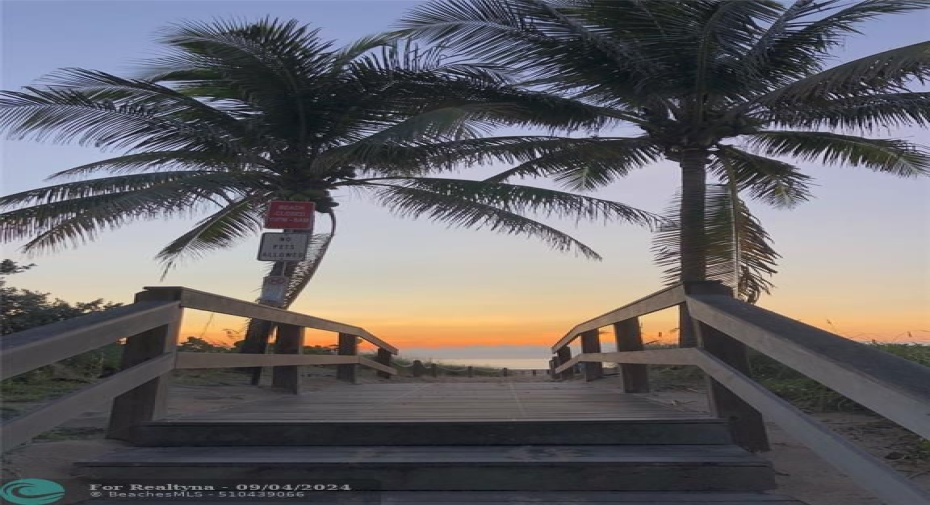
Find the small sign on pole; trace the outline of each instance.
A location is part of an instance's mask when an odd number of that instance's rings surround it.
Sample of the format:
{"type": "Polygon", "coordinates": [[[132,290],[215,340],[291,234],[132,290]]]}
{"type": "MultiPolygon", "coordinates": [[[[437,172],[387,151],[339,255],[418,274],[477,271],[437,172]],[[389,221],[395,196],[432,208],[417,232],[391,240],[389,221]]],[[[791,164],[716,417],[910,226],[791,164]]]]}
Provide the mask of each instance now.
{"type": "Polygon", "coordinates": [[[315,206],[314,202],[290,201],[270,201],[268,208],[265,223],[265,228],[278,229],[302,229],[300,230],[312,229],[315,206]]]}
{"type": "Polygon", "coordinates": [[[266,276],[263,280],[261,295],[261,300],[268,303],[279,304],[284,303],[289,281],[288,277],[284,276],[266,276]]]}
{"type": "Polygon", "coordinates": [[[260,261],[270,261],[297,262],[305,260],[309,249],[311,235],[304,233],[280,233],[268,232],[262,234],[260,247],[257,258],[260,261]]]}

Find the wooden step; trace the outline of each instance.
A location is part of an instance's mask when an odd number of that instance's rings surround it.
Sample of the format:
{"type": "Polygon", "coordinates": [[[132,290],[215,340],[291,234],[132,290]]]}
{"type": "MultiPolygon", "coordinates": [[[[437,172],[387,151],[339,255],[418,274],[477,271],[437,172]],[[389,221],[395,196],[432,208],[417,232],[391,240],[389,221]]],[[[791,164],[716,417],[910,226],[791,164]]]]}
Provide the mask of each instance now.
{"type": "Polygon", "coordinates": [[[762,491],[775,488],[774,475],[768,462],[732,445],[676,445],[654,446],[634,445],[560,446],[496,446],[340,447],[193,447],[133,448],[105,455],[98,460],[75,463],[75,475],[99,480],[116,479],[216,479],[272,482],[291,481],[380,483],[378,489],[393,491],[762,491]]]}
{"type": "MultiPolygon", "coordinates": [[[[700,492],[678,493],[654,492],[459,492],[452,491],[440,492],[410,492],[391,491],[361,496],[346,496],[323,494],[310,495],[299,502],[317,505],[536,505],[595,504],[604,505],[806,505],[802,502],[782,496],[759,493],[704,493],[700,492]]],[[[81,502],[85,505],[138,505],[139,501],[121,501],[107,500],[81,502]]],[[[206,502],[160,500],[158,505],[217,505],[216,501],[206,502]]],[[[242,501],[224,501],[223,505],[252,505],[256,502],[242,501]]]]}
{"type": "Polygon", "coordinates": [[[136,428],[132,436],[133,444],[141,446],[334,446],[476,445],[592,445],[596,444],[617,445],[635,444],[710,445],[732,443],[726,423],[719,419],[669,420],[499,421],[328,422],[158,422],[136,428]]]}

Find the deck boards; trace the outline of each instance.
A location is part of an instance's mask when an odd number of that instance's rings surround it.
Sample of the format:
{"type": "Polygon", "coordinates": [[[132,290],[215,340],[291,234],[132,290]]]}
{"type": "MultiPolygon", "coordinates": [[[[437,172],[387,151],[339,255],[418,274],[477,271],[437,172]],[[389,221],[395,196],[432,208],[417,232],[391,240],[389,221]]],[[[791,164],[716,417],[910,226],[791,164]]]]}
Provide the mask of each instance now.
{"type": "Polygon", "coordinates": [[[595,387],[582,383],[536,382],[508,382],[478,383],[459,382],[455,383],[401,383],[339,384],[285,399],[265,400],[245,403],[229,408],[201,414],[175,417],[186,422],[358,421],[376,421],[509,420],[677,419],[707,418],[702,415],[684,411],[651,400],[645,395],[623,394],[619,387],[595,387]]]}

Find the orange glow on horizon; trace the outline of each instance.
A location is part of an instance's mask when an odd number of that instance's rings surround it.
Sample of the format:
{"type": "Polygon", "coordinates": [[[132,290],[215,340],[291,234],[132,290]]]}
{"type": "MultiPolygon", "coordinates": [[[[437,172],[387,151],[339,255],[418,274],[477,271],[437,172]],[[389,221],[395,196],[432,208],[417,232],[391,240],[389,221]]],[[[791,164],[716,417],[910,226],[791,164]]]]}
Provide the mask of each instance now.
{"type": "MultiPolygon", "coordinates": [[[[402,350],[406,348],[433,349],[479,347],[509,347],[513,346],[548,347],[565,334],[556,332],[535,330],[531,328],[508,328],[503,331],[484,328],[431,328],[427,326],[411,324],[407,327],[385,328],[378,332],[377,325],[362,325],[379,337],[402,350]]],[[[828,323],[816,324],[806,323],[857,341],[868,341],[930,344],[930,331],[922,330],[892,329],[880,324],[838,328],[828,323]]],[[[677,337],[676,324],[668,321],[663,324],[652,324],[644,327],[643,340],[647,343],[674,343],[677,337]],[[671,328],[659,332],[658,328],[671,328]]],[[[189,336],[201,334],[204,339],[218,345],[230,345],[241,337],[230,338],[225,332],[217,331],[197,332],[189,330],[202,330],[201,324],[190,327],[185,326],[181,334],[182,343],[189,336]]],[[[308,331],[305,341],[307,345],[331,345],[336,343],[336,334],[319,331],[308,331]]],[[[609,327],[601,329],[601,340],[606,350],[611,350],[613,345],[612,333],[609,327]]]]}

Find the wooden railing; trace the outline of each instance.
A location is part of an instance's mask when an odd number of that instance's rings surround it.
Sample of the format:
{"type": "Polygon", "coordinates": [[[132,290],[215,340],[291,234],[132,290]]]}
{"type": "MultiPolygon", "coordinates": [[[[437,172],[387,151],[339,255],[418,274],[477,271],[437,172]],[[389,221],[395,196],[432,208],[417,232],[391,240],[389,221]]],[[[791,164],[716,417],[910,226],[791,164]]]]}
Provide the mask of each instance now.
{"type": "Polygon", "coordinates": [[[52,401],[36,410],[4,422],[0,427],[3,450],[9,450],[85,412],[113,401],[107,434],[108,438],[127,439],[135,426],[164,417],[166,412],[168,380],[174,369],[273,367],[272,385],[298,394],[301,388],[300,365],[337,365],[337,379],[354,382],[358,365],[376,369],[379,376],[388,377],[398,374],[390,359],[398,350],[362,328],[182,287],[148,287],[136,294],[133,304],[4,336],[0,340],[0,379],[6,379],[98,348],[126,338],[120,371],[94,384],[52,401]],[[241,354],[176,352],[182,314],[185,308],[266,320],[278,325],[274,354],[241,354]],[[302,355],[304,327],[339,333],[339,355],[302,355]],[[358,355],[358,338],[379,347],[375,361],[358,355]]]}
{"type": "Polygon", "coordinates": [[[625,393],[649,392],[648,365],[690,365],[700,367],[709,378],[708,391],[712,414],[729,420],[735,442],[752,451],[769,450],[762,415],[781,426],[786,432],[871,491],[888,505],[911,505],[930,502],[930,495],[885,464],[766,389],[752,379],[747,360],[747,346],[769,356],[925,438],[930,438],[930,368],[866,346],[735,299],[730,289],[717,282],[697,282],[669,288],[576,326],[553,346],[552,374],[562,378],[572,378],[575,365],[582,364],[586,381],[601,377],[603,362],[619,364],[625,393]],[[693,324],[699,343],[698,347],[661,350],[644,350],[638,317],[677,306],[693,324]],[[613,325],[618,352],[601,352],[598,328],[613,325]],[[572,358],[569,344],[581,338],[582,353],[572,358]]]}

